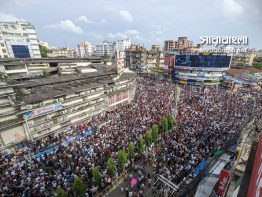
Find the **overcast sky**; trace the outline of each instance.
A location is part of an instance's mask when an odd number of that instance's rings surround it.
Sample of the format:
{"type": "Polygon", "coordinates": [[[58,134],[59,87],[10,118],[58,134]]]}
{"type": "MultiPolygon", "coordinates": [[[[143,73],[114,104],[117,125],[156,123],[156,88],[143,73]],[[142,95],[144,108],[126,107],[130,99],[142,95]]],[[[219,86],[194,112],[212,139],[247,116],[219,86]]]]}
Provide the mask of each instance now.
{"type": "Polygon", "coordinates": [[[178,36],[186,36],[196,44],[200,42],[200,36],[206,35],[233,36],[248,36],[249,40],[249,47],[254,47],[262,49],[262,0],[0,0],[0,21],[26,20],[35,26],[39,40],[47,41],[50,46],[63,47],[61,46],[75,47],[78,42],[88,41],[95,45],[104,40],[115,40],[130,37],[134,43],[137,43],[148,47],[153,44],[161,44],[163,47],[163,41],[167,39],[177,39],[178,36]]]}

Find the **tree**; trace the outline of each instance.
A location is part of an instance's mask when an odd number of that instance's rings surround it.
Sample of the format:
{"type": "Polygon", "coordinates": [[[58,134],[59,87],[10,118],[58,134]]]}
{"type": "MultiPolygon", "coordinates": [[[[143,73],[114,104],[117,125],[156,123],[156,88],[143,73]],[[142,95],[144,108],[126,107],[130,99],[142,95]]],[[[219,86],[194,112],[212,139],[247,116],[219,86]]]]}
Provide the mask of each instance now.
{"type": "Polygon", "coordinates": [[[105,64],[109,61],[110,56],[108,55],[107,50],[106,50],[103,57],[104,61],[104,65],[105,64]]]}
{"type": "Polygon", "coordinates": [[[101,187],[102,180],[102,176],[100,172],[97,168],[94,168],[92,172],[93,182],[94,180],[95,185],[99,187],[100,185],[101,187]]]}
{"type": "Polygon", "coordinates": [[[158,138],[158,127],[155,123],[152,127],[152,140],[155,144],[157,142],[158,138]]]}
{"type": "Polygon", "coordinates": [[[8,77],[6,73],[0,72],[0,81],[5,82],[7,82],[9,78],[8,77]]]}
{"type": "Polygon", "coordinates": [[[49,73],[47,69],[45,69],[44,68],[43,73],[44,78],[48,78],[49,77],[49,73]]]}
{"type": "Polygon", "coordinates": [[[58,188],[56,191],[56,196],[59,197],[67,197],[67,193],[61,188],[58,188]]]}
{"type": "Polygon", "coordinates": [[[108,160],[107,165],[108,173],[111,178],[112,176],[112,178],[116,176],[116,167],[112,158],[110,157],[108,160]]]}
{"type": "Polygon", "coordinates": [[[145,142],[148,147],[151,145],[152,141],[152,135],[151,131],[147,131],[145,135],[145,142]]]}
{"type": "Polygon", "coordinates": [[[49,50],[48,51],[47,47],[40,45],[39,44],[40,53],[42,58],[47,58],[48,57],[47,54],[49,50]]]}
{"type": "Polygon", "coordinates": [[[85,197],[85,188],[86,190],[85,185],[84,183],[80,177],[76,177],[73,182],[73,186],[72,186],[75,193],[78,197],[85,197]]]}
{"type": "Polygon", "coordinates": [[[169,115],[167,119],[168,123],[168,129],[171,129],[173,127],[174,123],[174,119],[172,115],[169,115]]]}
{"type": "Polygon", "coordinates": [[[163,132],[167,132],[168,130],[168,122],[166,117],[163,117],[162,122],[162,130],[163,132]]]}
{"type": "Polygon", "coordinates": [[[126,155],[125,151],[121,150],[118,152],[118,164],[122,171],[125,169],[125,165],[127,161],[127,153],[126,155]]]}
{"type": "Polygon", "coordinates": [[[138,142],[138,148],[140,153],[143,153],[144,151],[144,145],[142,137],[139,137],[138,142]]]}
{"type": "Polygon", "coordinates": [[[133,143],[132,142],[129,144],[128,153],[129,156],[132,160],[135,156],[135,147],[133,143]]]}

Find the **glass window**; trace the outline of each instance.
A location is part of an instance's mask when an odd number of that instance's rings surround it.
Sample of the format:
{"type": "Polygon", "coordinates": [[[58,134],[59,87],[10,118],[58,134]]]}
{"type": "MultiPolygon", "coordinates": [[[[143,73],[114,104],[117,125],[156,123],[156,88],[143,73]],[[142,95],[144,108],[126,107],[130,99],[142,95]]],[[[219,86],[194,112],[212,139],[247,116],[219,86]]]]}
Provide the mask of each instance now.
{"type": "Polygon", "coordinates": [[[26,58],[30,57],[30,55],[29,51],[28,46],[24,45],[12,45],[12,47],[13,53],[16,58],[26,58]]]}

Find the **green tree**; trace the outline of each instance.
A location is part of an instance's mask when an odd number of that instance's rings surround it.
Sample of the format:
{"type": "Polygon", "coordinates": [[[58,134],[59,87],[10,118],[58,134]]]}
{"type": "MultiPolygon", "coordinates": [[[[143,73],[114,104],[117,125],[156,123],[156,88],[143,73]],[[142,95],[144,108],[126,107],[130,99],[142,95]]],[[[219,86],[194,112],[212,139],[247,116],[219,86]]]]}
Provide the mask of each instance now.
{"type": "Polygon", "coordinates": [[[157,142],[158,138],[158,127],[155,123],[152,127],[152,140],[155,144],[157,142]]]}
{"type": "Polygon", "coordinates": [[[112,176],[112,178],[116,176],[116,167],[112,158],[110,157],[108,160],[107,165],[108,173],[111,178],[112,176]]]}
{"type": "Polygon", "coordinates": [[[173,128],[174,124],[174,119],[172,115],[169,115],[167,119],[168,123],[168,129],[169,129],[173,128]]]}
{"type": "Polygon", "coordinates": [[[85,197],[85,188],[86,190],[85,185],[84,183],[80,177],[76,177],[73,182],[73,185],[72,186],[75,193],[78,197],[85,197]]]}
{"type": "Polygon", "coordinates": [[[39,44],[40,53],[42,58],[47,58],[48,57],[47,54],[49,50],[48,51],[47,47],[40,45],[39,44]]]}
{"type": "Polygon", "coordinates": [[[152,132],[151,131],[147,131],[145,135],[145,140],[146,146],[148,146],[149,147],[152,143],[152,132]]]}
{"type": "Polygon", "coordinates": [[[125,165],[127,161],[127,153],[126,155],[125,151],[121,150],[118,152],[118,166],[121,168],[122,172],[125,168],[125,165]]]}
{"type": "Polygon", "coordinates": [[[167,132],[168,130],[168,122],[166,117],[163,117],[162,122],[162,130],[163,132],[167,132]]]}
{"type": "Polygon", "coordinates": [[[49,77],[49,73],[47,69],[45,69],[44,68],[43,73],[44,78],[48,78],[49,77]]]}
{"type": "Polygon", "coordinates": [[[58,188],[56,191],[56,196],[59,197],[67,197],[67,193],[61,188],[58,188]]]}
{"type": "Polygon", "coordinates": [[[109,60],[110,56],[108,54],[106,49],[104,56],[103,55],[104,63],[105,65],[109,60]]]}
{"type": "Polygon", "coordinates": [[[101,187],[102,180],[102,176],[100,172],[97,168],[94,168],[92,172],[93,182],[94,180],[95,185],[99,187],[100,185],[101,187]]]}
{"type": "Polygon", "coordinates": [[[140,153],[143,153],[144,151],[144,143],[142,137],[139,137],[138,142],[138,148],[140,153]]]}
{"type": "Polygon", "coordinates": [[[135,147],[133,143],[132,142],[129,144],[128,153],[129,156],[132,160],[135,156],[135,147]]]}

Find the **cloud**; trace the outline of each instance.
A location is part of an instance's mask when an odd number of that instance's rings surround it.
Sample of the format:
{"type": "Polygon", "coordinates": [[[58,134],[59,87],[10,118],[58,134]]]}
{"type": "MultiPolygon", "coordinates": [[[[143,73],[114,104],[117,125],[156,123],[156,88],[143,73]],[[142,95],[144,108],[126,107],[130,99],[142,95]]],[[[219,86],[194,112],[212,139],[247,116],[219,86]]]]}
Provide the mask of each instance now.
{"type": "Polygon", "coordinates": [[[156,32],[155,30],[155,34],[160,35],[164,33],[160,30],[157,30],[156,32]]]}
{"type": "Polygon", "coordinates": [[[101,23],[105,24],[106,22],[107,24],[107,20],[103,18],[102,20],[101,18],[101,23]]]}
{"type": "Polygon", "coordinates": [[[5,22],[9,22],[22,21],[26,21],[24,19],[20,19],[11,14],[6,14],[8,13],[2,12],[0,10],[0,21],[5,22]]]}
{"type": "Polygon", "coordinates": [[[225,14],[229,17],[234,17],[239,15],[243,13],[244,9],[243,8],[237,1],[233,0],[223,0],[223,10],[225,14]]]}
{"type": "Polygon", "coordinates": [[[83,22],[89,24],[94,24],[97,23],[89,19],[85,16],[79,16],[77,19],[77,21],[83,22]]]}
{"type": "Polygon", "coordinates": [[[121,18],[130,23],[134,22],[133,21],[133,17],[131,13],[129,11],[125,10],[120,10],[119,13],[121,17],[121,18]]]}
{"type": "Polygon", "coordinates": [[[133,29],[134,30],[127,30],[125,33],[129,35],[138,35],[141,33],[137,30],[133,29]]]}
{"type": "Polygon", "coordinates": [[[123,39],[130,38],[140,40],[144,40],[144,39],[141,35],[140,37],[140,32],[137,30],[128,30],[124,32],[110,33],[112,32],[108,33],[108,37],[112,39],[123,39]]]}
{"type": "Polygon", "coordinates": [[[64,31],[73,33],[77,34],[81,34],[83,33],[83,29],[82,31],[81,27],[77,26],[70,20],[61,20],[59,23],[55,24],[47,25],[48,28],[54,28],[52,29],[62,30],[64,31]]]}
{"type": "Polygon", "coordinates": [[[95,39],[99,40],[103,39],[104,36],[102,34],[94,32],[91,32],[91,37],[92,35],[95,39]]]}
{"type": "Polygon", "coordinates": [[[129,38],[129,36],[123,33],[119,32],[115,33],[116,34],[109,32],[111,33],[108,33],[109,38],[114,39],[124,39],[129,38]]]}

